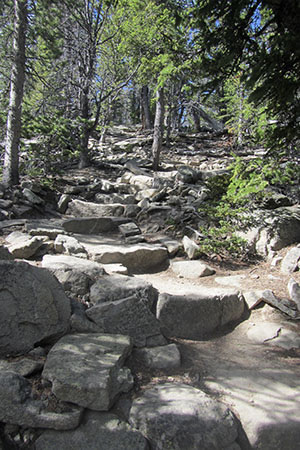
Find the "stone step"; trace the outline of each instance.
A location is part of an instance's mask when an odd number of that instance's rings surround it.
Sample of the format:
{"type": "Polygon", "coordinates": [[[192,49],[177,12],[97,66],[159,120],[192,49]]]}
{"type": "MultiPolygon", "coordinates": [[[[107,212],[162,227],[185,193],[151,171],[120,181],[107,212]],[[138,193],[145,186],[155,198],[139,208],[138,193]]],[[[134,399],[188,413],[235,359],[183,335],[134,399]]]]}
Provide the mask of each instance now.
{"type": "Polygon", "coordinates": [[[106,411],[110,409],[118,395],[122,392],[128,392],[133,386],[133,378],[129,369],[123,366],[124,362],[131,352],[132,346],[130,338],[126,336],[107,334],[80,334],[64,336],[53,346],[48,355],[42,375],[43,378],[52,382],[52,390],[58,399],[97,411],[106,411]]]}
{"type": "Polygon", "coordinates": [[[130,245],[128,244],[104,244],[102,239],[95,236],[77,236],[76,237],[86,250],[89,256],[89,258],[103,264],[112,264],[119,263],[126,267],[129,273],[142,273],[159,271],[167,268],[169,264],[168,253],[167,248],[160,245],[143,243],[130,245]]]}

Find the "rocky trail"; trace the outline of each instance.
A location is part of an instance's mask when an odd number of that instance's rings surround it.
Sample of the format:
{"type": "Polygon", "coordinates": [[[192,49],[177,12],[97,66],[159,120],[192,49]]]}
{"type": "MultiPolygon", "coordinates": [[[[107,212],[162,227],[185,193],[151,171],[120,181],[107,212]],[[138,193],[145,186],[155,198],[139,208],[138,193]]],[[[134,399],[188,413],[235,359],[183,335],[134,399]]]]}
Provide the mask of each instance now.
{"type": "MultiPolygon", "coordinates": [[[[208,133],[177,136],[170,149],[163,151],[161,172],[152,173],[150,156],[151,138],[121,126],[109,131],[104,146],[92,141],[94,162],[91,168],[80,170],[70,166],[45,183],[24,179],[20,187],[12,190],[0,186],[0,449],[26,448],[35,450],[68,449],[227,449],[297,450],[300,444],[300,271],[300,210],[297,190],[284,193],[273,193],[267,205],[260,205],[254,213],[265,219],[247,234],[248,243],[261,257],[251,262],[226,260],[222,258],[198,259],[198,225],[205,220],[200,208],[210,195],[208,180],[227,171],[232,159],[228,138],[208,133]]],[[[240,149],[240,157],[250,161],[253,152],[240,149]]],[[[255,155],[264,153],[258,148],[255,155]]]]}

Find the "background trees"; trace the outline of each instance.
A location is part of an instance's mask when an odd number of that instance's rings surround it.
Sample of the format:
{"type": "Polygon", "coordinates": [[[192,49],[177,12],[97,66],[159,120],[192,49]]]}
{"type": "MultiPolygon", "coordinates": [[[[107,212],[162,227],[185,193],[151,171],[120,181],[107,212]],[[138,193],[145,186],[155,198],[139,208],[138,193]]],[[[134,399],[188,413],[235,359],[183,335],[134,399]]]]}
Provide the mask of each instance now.
{"type": "Polygon", "coordinates": [[[206,0],[197,2],[193,10],[196,25],[202,30],[199,37],[201,41],[201,50],[203,57],[203,69],[209,78],[208,89],[213,90],[216,86],[228,79],[232,74],[240,71],[242,64],[244,68],[241,79],[248,90],[250,100],[257,106],[265,106],[269,117],[277,121],[276,126],[268,128],[270,143],[277,146],[291,144],[299,135],[300,98],[299,85],[300,57],[299,44],[299,34],[300,6],[298,0],[250,0],[236,0],[231,2],[206,0]]]}
{"type": "Polygon", "coordinates": [[[168,143],[171,133],[184,127],[199,131],[204,124],[216,130],[222,130],[221,120],[225,122],[238,145],[263,143],[287,149],[295,148],[298,137],[299,119],[299,74],[300,70],[299,37],[300,8],[297,0],[237,0],[230,2],[219,0],[185,1],[181,0],[150,1],[138,0],[103,1],[97,0],[81,0],[75,3],[70,0],[28,0],[28,25],[26,34],[20,23],[26,24],[25,0],[5,0],[0,7],[0,39],[2,60],[0,69],[1,137],[6,139],[6,157],[4,165],[4,179],[11,183],[18,183],[17,144],[21,118],[15,115],[21,112],[22,97],[21,89],[16,90],[19,105],[14,109],[7,99],[14,96],[9,86],[21,87],[26,71],[22,119],[22,137],[39,138],[27,150],[27,157],[47,170],[55,169],[59,161],[75,157],[82,167],[90,163],[88,142],[91,135],[102,135],[111,120],[139,123],[142,129],[154,129],[153,166],[158,168],[160,150],[163,142],[168,143]],[[24,20],[17,22],[14,4],[23,10],[24,20]],[[12,140],[12,122],[16,139],[12,140]]]}

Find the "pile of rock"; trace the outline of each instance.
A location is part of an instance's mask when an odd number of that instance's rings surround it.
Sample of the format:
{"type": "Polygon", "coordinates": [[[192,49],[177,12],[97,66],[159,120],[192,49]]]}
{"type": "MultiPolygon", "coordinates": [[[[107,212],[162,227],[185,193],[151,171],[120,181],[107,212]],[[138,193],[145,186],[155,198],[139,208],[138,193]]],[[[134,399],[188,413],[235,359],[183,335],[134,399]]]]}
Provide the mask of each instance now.
{"type": "MultiPolygon", "coordinates": [[[[226,165],[207,138],[205,154],[200,155],[194,143],[192,148],[178,146],[178,156],[190,151],[194,165],[174,164],[155,174],[151,171],[146,149],[150,138],[113,141],[101,150],[108,162],[100,162],[106,177],[95,172],[63,177],[59,193],[28,181],[12,191],[0,185],[0,228],[5,236],[0,252],[0,448],[10,446],[40,450],[93,448],[98,449],[186,449],[247,450],[249,445],[238,420],[227,406],[188,384],[163,382],[136,395],[129,360],[138,361],[149,370],[172,370],[181,366],[181,354],[173,338],[204,340],[229,330],[247,317],[250,311],[264,302],[281,311],[291,319],[299,319],[300,301],[300,286],[291,278],[289,284],[290,299],[278,299],[271,290],[244,292],[232,288],[233,276],[229,282],[230,288],[207,289],[202,286],[198,291],[182,295],[159,292],[149,283],[133,275],[171,268],[176,277],[191,280],[214,275],[214,269],[198,260],[199,249],[197,239],[186,236],[179,242],[164,235],[156,235],[155,242],[145,240],[145,233],[164,230],[171,223],[190,230],[203,219],[199,214],[199,208],[211,193],[206,182],[212,176],[225,174],[226,165]],[[171,261],[180,249],[184,251],[188,261],[171,261]],[[138,147],[141,157],[131,159],[127,156],[138,147]],[[27,218],[47,215],[52,218],[31,220],[27,218]]],[[[284,197],[256,212],[256,227],[246,236],[250,245],[259,253],[270,258],[270,264],[281,264],[282,273],[291,275],[299,268],[300,250],[296,245],[281,262],[275,251],[300,239],[300,219],[299,206],[293,205],[284,197]]],[[[269,344],[276,338],[285,349],[297,345],[297,334],[286,320],[278,329],[278,323],[270,324],[266,336],[249,330],[249,339],[269,344]]]]}
{"type": "MultiPolygon", "coordinates": [[[[125,276],[103,275],[103,269],[97,272],[97,266],[84,266],[89,260],[72,257],[83,262],[81,269],[75,268],[77,275],[81,271],[92,280],[89,299],[92,306],[88,308],[66,296],[62,286],[48,270],[20,261],[0,260],[1,279],[0,284],[0,357],[0,420],[3,425],[3,437],[6,442],[24,440],[18,444],[23,448],[30,445],[37,449],[67,448],[125,448],[147,449],[150,442],[151,448],[163,448],[167,445],[180,449],[183,443],[204,448],[220,449],[220,443],[227,442],[225,448],[240,448],[237,442],[241,439],[240,426],[237,420],[227,407],[198,390],[187,385],[166,384],[145,392],[133,403],[126,421],[110,411],[121,395],[132,390],[134,383],[130,369],[125,364],[131,352],[147,366],[158,369],[173,368],[180,365],[180,354],[176,344],[169,344],[161,331],[160,312],[156,318],[162,299],[157,299],[158,293],[150,284],[125,276]]],[[[227,320],[222,315],[222,320],[211,329],[227,320]]]]}
{"type": "MultiPolygon", "coordinates": [[[[79,217],[95,217],[112,216],[125,220],[132,219],[146,232],[162,231],[173,225],[181,234],[189,232],[189,236],[202,225],[206,224],[207,217],[201,210],[206,201],[214,196],[214,192],[208,180],[226,175],[228,166],[232,160],[213,135],[204,134],[178,137],[170,154],[164,155],[161,171],[154,173],[151,169],[151,161],[149,157],[149,136],[135,136],[131,131],[120,129],[115,136],[111,135],[107,144],[100,146],[94,143],[98,155],[95,159],[96,166],[87,171],[72,170],[61,177],[53,177],[50,184],[24,180],[21,185],[11,190],[0,184],[0,220],[31,218],[47,214],[53,217],[62,214],[79,217]]],[[[275,252],[288,245],[300,240],[300,214],[296,194],[286,195],[271,190],[261,204],[253,203],[252,228],[245,233],[240,234],[249,242],[249,251],[254,251],[263,256],[274,256],[275,252]]],[[[253,156],[244,151],[241,157],[245,160],[251,159],[253,156]]],[[[202,237],[196,236],[196,241],[202,237]]]]}

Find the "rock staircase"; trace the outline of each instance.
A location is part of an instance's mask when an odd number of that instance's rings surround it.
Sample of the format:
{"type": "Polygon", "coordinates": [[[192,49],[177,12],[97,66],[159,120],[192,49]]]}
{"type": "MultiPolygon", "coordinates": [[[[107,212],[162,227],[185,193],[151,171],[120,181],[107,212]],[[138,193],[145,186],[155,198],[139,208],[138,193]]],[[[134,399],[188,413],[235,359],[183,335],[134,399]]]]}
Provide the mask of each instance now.
{"type": "MultiPolygon", "coordinates": [[[[278,393],[268,406],[268,421],[261,413],[265,398],[241,393],[243,380],[230,383],[230,377],[237,379],[241,362],[234,364],[235,349],[250,348],[250,361],[255,364],[264,357],[265,348],[283,348],[293,351],[300,346],[298,327],[298,284],[294,282],[291,297],[284,305],[266,291],[248,293],[231,283],[229,287],[208,288],[192,281],[213,275],[215,270],[200,261],[173,260],[179,251],[194,254],[192,249],[165,233],[172,222],[193,228],[199,219],[198,208],[207,194],[204,179],[226,170],[226,164],[220,156],[220,149],[206,136],[198,140],[191,136],[191,143],[178,145],[172,158],[181,158],[177,165],[166,160],[163,173],[153,174],[149,171],[147,148],[150,138],[138,139],[126,135],[126,139],[97,148],[99,160],[110,157],[105,169],[107,177],[98,168],[91,173],[73,171],[66,175],[56,208],[60,213],[46,219],[12,218],[13,211],[24,211],[24,206],[2,202],[4,220],[0,222],[4,246],[0,247],[0,423],[0,448],[25,448],[38,450],[91,448],[96,449],[191,449],[195,448],[232,450],[256,448],[296,450],[300,441],[298,389],[299,370],[286,368],[289,379],[286,384],[276,371],[284,370],[284,361],[271,361],[271,368],[264,367],[257,383],[253,371],[240,370],[245,383],[251,381],[251,392],[262,392],[262,385],[270,379],[278,393]],[[186,357],[194,345],[210,373],[189,367],[186,357]],[[138,391],[138,373],[133,369],[140,364],[144,370],[159,379],[138,391]],[[173,272],[173,289],[146,281],[157,273],[169,273],[173,272]],[[263,336],[255,331],[260,327],[266,329],[266,322],[273,324],[263,336]],[[185,280],[183,291],[177,292],[177,279],[185,280]],[[190,166],[183,165],[181,154],[188,154],[190,166]],[[284,308],[285,316],[268,305],[284,308]],[[272,319],[260,320],[267,310],[272,319]],[[244,407],[254,399],[255,409],[244,407]],[[128,158],[139,149],[139,158],[128,158]],[[275,405],[278,415],[270,414],[275,405]]],[[[26,197],[26,211],[45,205],[44,194],[32,184],[23,185],[22,198],[26,197]]],[[[289,219],[294,225],[287,244],[287,235],[277,234],[285,246],[298,239],[300,227],[296,207],[289,219]]],[[[286,266],[289,274],[297,268],[300,255],[296,246],[286,266]]],[[[270,253],[272,249],[268,240],[264,247],[270,253]]],[[[246,352],[242,362],[247,366],[246,352]]]]}

